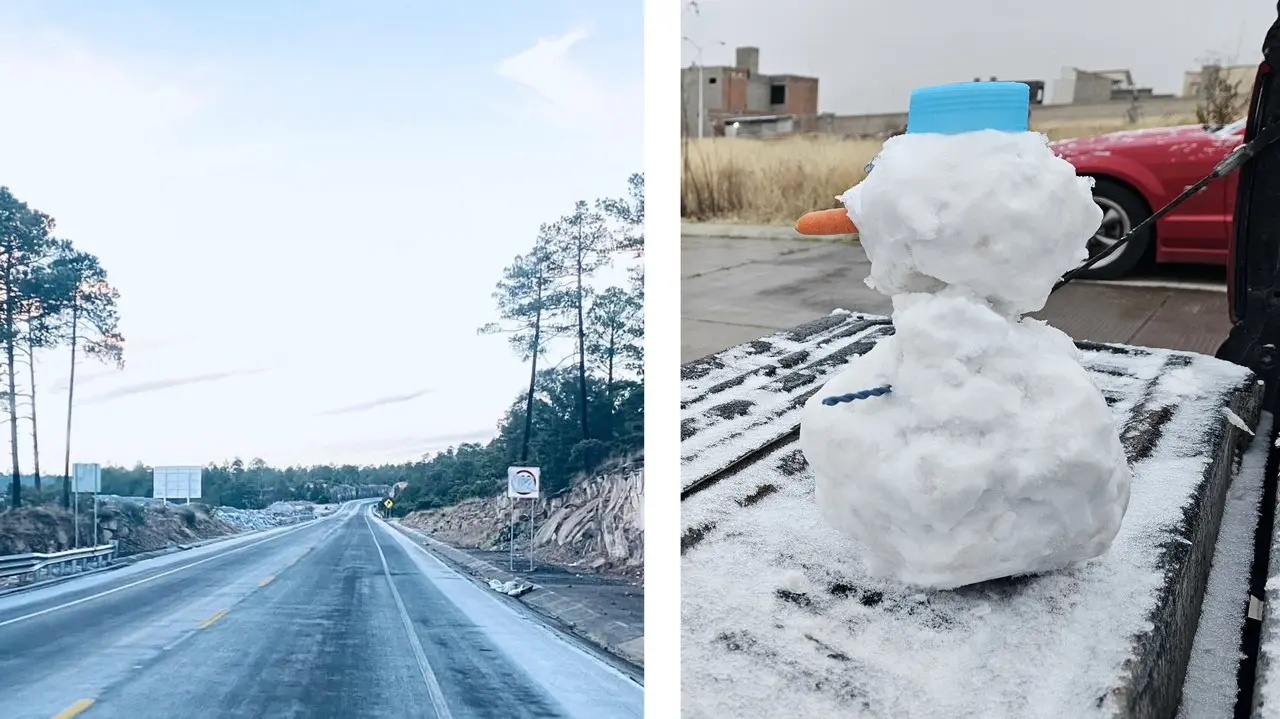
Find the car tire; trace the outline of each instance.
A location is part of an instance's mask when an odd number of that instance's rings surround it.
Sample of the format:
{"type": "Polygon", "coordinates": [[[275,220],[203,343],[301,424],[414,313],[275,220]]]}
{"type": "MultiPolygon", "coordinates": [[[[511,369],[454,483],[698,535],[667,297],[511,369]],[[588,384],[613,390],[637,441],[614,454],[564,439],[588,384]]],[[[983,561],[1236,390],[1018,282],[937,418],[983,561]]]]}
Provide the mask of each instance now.
{"type": "MultiPolygon", "coordinates": [[[[1094,200],[1104,212],[1103,221],[1096,234],[1087,241],[1090,258],[1113,244],[1152,214],[1145,200],[1131,189],[1117,182],[1103,178],[1098,178],[1093,189],[1094,200]]],[[[1140,264],[1145,255],[1152,235],[1151,228],[1147,228],[1119,249],[1097,264],[1078,275],[1082,279],[1117,279],[1129,273],[1140,264]]]]}

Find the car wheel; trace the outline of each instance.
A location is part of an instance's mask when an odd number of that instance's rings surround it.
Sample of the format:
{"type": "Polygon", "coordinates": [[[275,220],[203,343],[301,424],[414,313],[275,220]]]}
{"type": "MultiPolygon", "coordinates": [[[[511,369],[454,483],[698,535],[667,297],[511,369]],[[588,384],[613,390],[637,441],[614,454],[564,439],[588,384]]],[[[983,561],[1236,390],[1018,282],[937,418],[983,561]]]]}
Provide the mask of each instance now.
{"type": "MultiPolygon", "coordinates": [[[[1097,179],[1093,191],[1094,200],[1103,212],[1102,222],[1095,235],[1088,240],[1087,247],[1090,258],[1111,247],[1151,214],[1146,203],[1136,192],[1121,184],[1105,179],[1097,179]]],[[[1152,231],[1148,228],[1120,248],[1078,276],[1082,279],[1117,279],[1129,273],[1140,263],[1146,252],[1152,231]]]]}

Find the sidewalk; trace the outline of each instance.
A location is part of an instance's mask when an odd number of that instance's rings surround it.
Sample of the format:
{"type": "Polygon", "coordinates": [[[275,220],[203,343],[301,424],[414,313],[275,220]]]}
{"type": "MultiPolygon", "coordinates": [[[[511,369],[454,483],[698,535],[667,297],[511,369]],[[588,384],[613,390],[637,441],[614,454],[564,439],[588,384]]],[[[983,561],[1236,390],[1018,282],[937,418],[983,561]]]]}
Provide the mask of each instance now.
{"type": "MultiPolygon", "coordinates": [[[[683,223],[681,250],[681,359],[683,363],[825,316],[837,308],[887,316],[893,310],[890,298],[868,288],[864,282],[871,268],[860,242],[799,237],[791,228],[714,224],[683,223]]],[[[1120,282],[1075,282],[1053,295],[1043,311],[1034,314],[1074,338],[1213,353],[1229,329],[1222,268],[1169,265],[1120,282]]]]}
{"type": "Polygon", "coordinates": [[[576,635],[633,665],[643,672],[643,590],[588,574],[578,575],[563,568],[543,566],[531,572],[521,571],[520,562],[527,568],[527,558],[517,558],[516,574],[509,571],[505,562],[500,564],[475,555],[496,553],[470,552],[450,545],[393,520],[389,524],[449,564],[486,584],[491,581],[534,584],[534,589],[514,599],[567,628],[576,635]],[[638,617],[634,605],[626,599],[639,599],[638,617]]]}

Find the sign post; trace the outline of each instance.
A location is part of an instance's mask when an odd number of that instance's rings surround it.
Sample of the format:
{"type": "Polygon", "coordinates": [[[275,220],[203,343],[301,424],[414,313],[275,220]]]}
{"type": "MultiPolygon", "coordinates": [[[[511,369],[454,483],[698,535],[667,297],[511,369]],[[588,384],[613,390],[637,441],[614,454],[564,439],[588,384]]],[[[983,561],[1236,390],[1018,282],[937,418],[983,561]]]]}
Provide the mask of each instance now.
{"type": "MultiPolygon", "coordinates": [[[[515,547],[515,540],[514,529],[515,525],[516,501],[520,499],[533,499],[532,507],[536,507],[536,502],[541,498],[540,475],[540,467],[508,467],[508,486],[507,493],[511,502],[509,571],[514,571],[515,547]]],[[[529,519],[530,532],[529,539],[529,548],[530,570],[533,569],[534,556],[533,535],[533,508],[531,508],[529,519]]]]}
{"type": "Polygon", "coordinates": [[[390,512],[394,505],[393,498],[387,497],[382,502],[384,518],[389,518],[390,512]]]}
{"type": "Polygon", "coordinates": [[[93,539],[93,546],[97,546],[98,526],[98,494],[101,490],[101,476],[100,465],[95,463],[75,463],[73,467],[73,491],[75,498],[73,519],[76,548],[80,546],[78,518],[78,497],[81,492],[91,493],[93,497],[93,522],[94,526],[93,539]]]}

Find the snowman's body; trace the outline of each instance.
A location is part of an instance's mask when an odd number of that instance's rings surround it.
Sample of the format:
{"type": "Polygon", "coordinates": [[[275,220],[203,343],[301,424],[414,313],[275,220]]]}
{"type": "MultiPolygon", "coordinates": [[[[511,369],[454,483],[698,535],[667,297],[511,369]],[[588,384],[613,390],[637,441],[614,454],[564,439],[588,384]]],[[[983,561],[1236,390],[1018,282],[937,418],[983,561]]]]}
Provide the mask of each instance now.
{"type": "Polygon", "coordinates": [[[817,480],[816,499],[826,521],[857,539],[870,574],[926,587],[950,588],[1001,577],[1052,570],[1105,553],[1118,530],[1128,504],[1130,474],[1111,411],[1079,362],[1078,350],[1066,335],[1040,321],[1020,317],[1042,307],[1056,279],[1084,259],[1086,239],[1097,229],[1102,215],[1091,197],[1089,180],[1076,177],[1073,166],[1054,156],[1039,133],[983,131],[956,134],[907,134],[888,140],[869,177],[843,197],[873,267],[867,284],[893,297],[895,332],[827,383],[804,407],[800,443],[817,480]],[[823,400],[886,385],[893,389],[882,396],[830,404],[823,400]]]}

